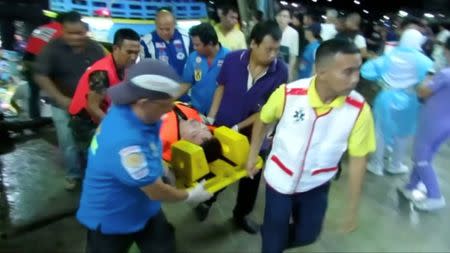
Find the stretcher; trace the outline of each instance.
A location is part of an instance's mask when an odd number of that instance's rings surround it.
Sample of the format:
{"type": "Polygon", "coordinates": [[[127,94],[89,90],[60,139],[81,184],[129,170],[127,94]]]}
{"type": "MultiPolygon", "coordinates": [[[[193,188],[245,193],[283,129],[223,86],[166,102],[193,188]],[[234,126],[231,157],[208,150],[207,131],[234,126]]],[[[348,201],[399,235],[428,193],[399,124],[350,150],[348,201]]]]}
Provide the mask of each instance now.
{"type": "MultiPolygon", "coordinates": [[[[214,161],[208,164],[202,148],[197,145],[185,140],[180,140],[171,145],[172,153],[172,158],[170,162],[165,162],[174,173],[176,178],[176,187],[182,189],[194,187],[198,182],[204,179],[206,180],[205,185],[206,190],[211,193],[215,193],[246,176],[247,176],[246,165],[250,147],[247,137],[227,127],[222,126],[213,130],[213,135],[220,141],[222,148],[222,158],[214,161]]],[[[263,166],[263,160],[259,156],[256,167],[260,170],[263,166]]]]}

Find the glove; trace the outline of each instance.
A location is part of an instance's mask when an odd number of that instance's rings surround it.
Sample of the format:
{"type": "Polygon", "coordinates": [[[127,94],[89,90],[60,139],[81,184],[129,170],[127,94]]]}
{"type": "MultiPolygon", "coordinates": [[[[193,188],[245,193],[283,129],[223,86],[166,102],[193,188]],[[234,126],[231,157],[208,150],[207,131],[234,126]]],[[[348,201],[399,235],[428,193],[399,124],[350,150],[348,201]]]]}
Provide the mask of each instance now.
{"type": "Polygon", "coordinates": [[[213,125],[215,121],[215,118],[210,117],[206,117],[206,120],[208,124],[213,125]]]}
{"type": "Polygon", "coordinates": [[[237,132],[239,132],[239,128],[237,124],[235,125],[231,128],[231,129],[237,132]]]}
{"type": "Polygon", "coordinates": [[[190,204],[198,204],[203,202],[211,198],[212,196],[212,194],[211,194],[205,190],[204,186],[205,182],[205,180],[203,180],[192,189],[188,191],[188,197],[185,201],[190,204]]]}

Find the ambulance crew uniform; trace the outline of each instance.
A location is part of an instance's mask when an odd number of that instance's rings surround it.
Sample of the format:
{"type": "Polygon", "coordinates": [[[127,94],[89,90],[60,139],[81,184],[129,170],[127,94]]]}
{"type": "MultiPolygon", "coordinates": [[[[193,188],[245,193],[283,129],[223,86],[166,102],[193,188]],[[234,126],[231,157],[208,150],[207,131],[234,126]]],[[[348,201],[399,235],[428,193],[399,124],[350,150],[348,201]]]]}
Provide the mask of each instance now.
{"type": "MultiPolygon", "coordinates": [[[[86,110],[88,103],[87,99],[88,93],[92,90],[101,93],[105,92],[108,87],[118,84],[123,78],[123,73],[119,73],[116,67],[112,54],[109,54],[95,63],[84,73],[79,82],[73,98],[69,107],[69,112],[72,116],[70,123],[71,128],[72,128],[75,140],[80,148],[83,150],[87,150],[96,127],[98,123],[96,119],[92,119],[86,110]]],[[[110,103],[107,99],[101,107],[106,111],[110,103]]]]}
{"type": "Polygon", "coordinates": [[[375,132],[370,108],[359,93],[352,91],[349,96],[338,97],[329,104],[323,104],[315,88],[315,78],[299,80],[289,84],[281,86],[273,93],[268,101],[262,108],[260,118],[263,123],[269,124],[279,120],[276,130],[271,151],[266,162],[264,176],[267,183],[265,215],[262,230],[262,252],[281,252],[289,246],[300,246],[309,244],[315,241],[320,233],[328,202],[327,198],[331,180],[337,172],[339,162],[344,152],[348,149],[350,156],[362,157],[375,150],[375,132]],[[294,220],[294,224],[290,226],[289,221],[291,214],[294,220]]]}
{"type": "Polygon", "coordinates": [[[220,50],[216,53],[215,59],[209,63],[207,57],[199,55],[196,51],[190,54],[185,66],[183,73],[183,81],[191,85],[190,96],[190,102],[194,108],[196,108],[201,114],[207,115],[211,106],[215,91],[217,87],[217,83],[216,80],[224,61],[225,57],[230,51],[220,45],[220,50]]]}
{"type": "MultiPolygon", "coordinates": [[[[87,227],[87,252],[104,253],[121,252],[127,252],[132,243],[136,242],[141,252],[146,253],[153,252],[175,252],[174,228],[167,221],[161,207],[161,201],[150,198],[148,186],[152,185],[169,193],[158,199],[177,201],[200,202],[207,200],[211,196],[204,190],[203,185],[190,191],[178,190],[170,186],[161,186],[160,179],[163,175],[162,150],[159,134],[161,124],[159,120],[152,123],[145,123],[143,118],[133,108],[133,102],[140,101],[147,104],[134,105],[141,110],[146,110],[147,106],[170,100],[179,92],[179,85],[180,79],[172,68],[158,61],[152,61],[144,60],[128,68],[126,81],[108,89],[108,95],[113,103],[106,115],[99,126],[89,148],[88,162],[77,218],[83,226],[87,227]]],[[[150,117],[158,118],[159,111],[144,111],[146,116],[154,114],[150,117]]],[[[165,112],[162,107],[161,114],[165,112]]]]}
{"type": "Polygon", "coordinates": [[[189,35],[182,33],[177,29],[175,29],[173,37],[170,41],[165,41],[158,35],[156,31],[153,32],[144,36],[141,41],[142,48],[141,53],[141,58],[151,58],[160,60],[167,63],[175,69],[177,73],[181,76],[190,51],[192,51],[189,35]]]}

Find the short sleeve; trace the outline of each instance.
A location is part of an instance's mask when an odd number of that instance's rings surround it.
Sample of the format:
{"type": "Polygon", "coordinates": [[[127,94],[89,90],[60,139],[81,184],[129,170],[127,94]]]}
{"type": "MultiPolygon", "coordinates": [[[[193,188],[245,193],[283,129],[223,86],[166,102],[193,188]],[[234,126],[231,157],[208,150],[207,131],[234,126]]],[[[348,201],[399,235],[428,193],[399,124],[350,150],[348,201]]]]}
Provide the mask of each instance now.
{"type": "Polygon", "coordinates": [[[46,76],[51,76],[53,73],[53,55],[52,51],[54,51],[53,46],[51,46],[55,44],[49,43],[51,44],[47,44],[41,52],[36,59],[36,62],[34,63],[33,70],[34,70],[36,74],[38,74],[46,76]]]}
{"type": "Polygon", "coordinates": [[[121,148],[116,155],[120,165],[115,167],[113,170],[116,178],[124,184],[133,187],[142,187],[153,183],[162,175],[163,167],[161,157],[161,152],[155,152],[158,154],[154,154],[150,149],[148,143],[146,145],[142,144],[132,145],[126,145],[121,148]]]}
{"type": "Polygon", "coordinates": [[[184,84],[185,83],[189,83],[187,84],[193,85],[194,81],[194,68],[193,64],[195,55],[193,54],[191,54],[188,59],[185,65],[183,72],[183,76],[182,76],[184,84]]]}
{"type": "Polygon", "coordinates": [[[95,92],[99,94],[104,94],[109,86],[109,80],[107,71],[99,70],[95,71],[93,71],[89,76],[89,86],[90,90],[95,92]]]}
{"type": "Polygon", "coordinates": [[[367,48],[366,41],[364,37],[358,34],[355,38],[354,41],[355,45],[360,49],[365,48],[367,48]]]}
{"type": "Polygon", "coordinates": [[[260,114],[260,118],[263,123],[268,124],[272,123],[279,120],[281,117],[284,109],[285,95],[285,85],[280,85],[271,95],[266,103],[261,110],[260,114]]]}
{"type": "Polygon", "coordinates": [[[439,72],[431,81],[425,84],[425,86],[429,88],[434,93],[447,85],[449,85],[450,81],[450,71],[444,71],[446,70],[439,72]]]}
{"type": "Polygon", "coordinates": [[[357,157],[362,157],[367,155],[375,151],[376,147],[376,142],[374,122],[370,107],[367,103],[365,103],[352,131],[349,139],[348,146],[348,151],[350,156],[357,157]]]}
{"type": "Polygon", "coordinates": [[[220,71],[217,78],[217,82],[219,85],[223,85],[225,86],[227,82],[227,76],[228,78],[227,69],[229,67],[227,67],[230,63],[229,64],[230,59],[230,55],[227,55],[225,58],[220,71]]]}

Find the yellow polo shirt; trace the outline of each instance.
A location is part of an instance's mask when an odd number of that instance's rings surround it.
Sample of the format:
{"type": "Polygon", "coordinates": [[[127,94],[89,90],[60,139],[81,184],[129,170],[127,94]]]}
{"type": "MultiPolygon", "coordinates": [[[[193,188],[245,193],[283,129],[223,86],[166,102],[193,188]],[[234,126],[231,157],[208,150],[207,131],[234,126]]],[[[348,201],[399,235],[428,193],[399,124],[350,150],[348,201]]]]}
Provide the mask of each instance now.
{"type": "MultiPolygon", "coordinates": [[[[366,102],[364,105],[360,114],[350,135],[348,142],[348,151],[350,156],[361,157],[368,155],[370,153],[375,151],[376,147],[376,141],[374,123],[370,107],[366,102]]],[[[281,117],[283,112],[285,99],[285,85],[282,85],[274,91],[267,102],[262,109],[260,115],[262,122],[269,124],[279,120],[281,117]]],[[[327,105],[323,103],[320,98],[315,87],[315,80],[314,78],[308,90],[308,98],[309,102],[319,115],[327,113],[330,109],[341,106],[345,103],[346,97],[342,96],[337,98],[327,105]]]]}
{"type": "Polygon", "coordinates": [[[247,49],[247,46],[245,36],[243,32],[236,26],[230,31],[226,34],[223,34],[221,30],[220,29],[220,23],[214,26],[214,27],[218,37],[219,42],[226,48],[230,49],[232,51],[242,49],[247,49]]]}

